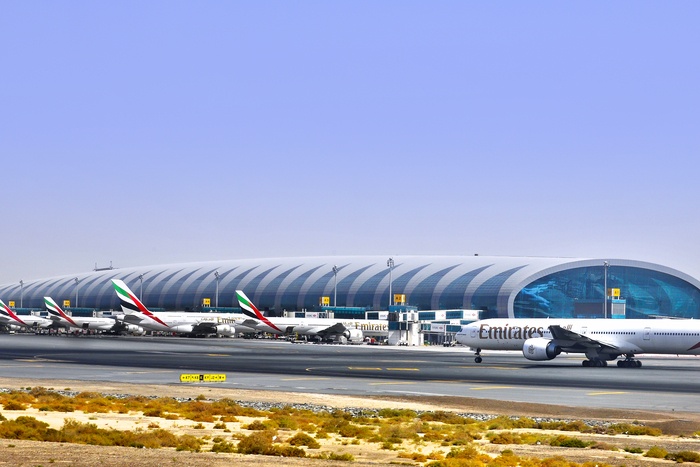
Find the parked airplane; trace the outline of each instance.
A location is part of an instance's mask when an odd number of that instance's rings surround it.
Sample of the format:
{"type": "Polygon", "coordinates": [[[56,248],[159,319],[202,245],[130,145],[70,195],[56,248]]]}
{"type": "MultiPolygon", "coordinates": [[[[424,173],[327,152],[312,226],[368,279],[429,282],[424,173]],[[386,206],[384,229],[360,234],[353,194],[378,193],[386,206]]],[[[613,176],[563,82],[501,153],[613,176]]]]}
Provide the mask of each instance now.
{"type": "Polygon", "coordinates": [[[31,315],[23,315],[20,317],[1,300],[0,301],[0,324],[7,326],[11,329],[18,326],[35,329],[40,328],[46,329],[52,326],[53,322],[52,320],[39,316],[31,315]]]}
{"type": "Polygon", "coordinates": [[[299,334],[301,335],[319,337],[323,339],[338,339],[343,338],[350,342],[362,342],[365,336],[388,336],[388,323],[384,320],[368,320],[364,319],[350,320],[343,320],[328,318],[300,318],[266,317],[261,313],[243,291],[237,289],[236,293],[239,304],[244,313],[252,318],[258,320],[258,330],[279,335],[299,334]]]}
{"type": "Polygon", "coordinates": [[[50,317],[55,323],[64,327],[87,330],[92,330],[107,331],[112,329],[117,323],[115,319],[106,317],[80,317],[68,316],[54,300],[50,297],[44,297],[45,306],[48,311],[50,317]]]}
{"type": "Polygon", "coordinates": [[[476,349],[475,363],[482,363],[481,350],[522,350],[525,358],[536,361],[552,360],[561,353],[584,353],[587,359],[582,362],[584,367],[592,366],[601,367],[623,355],[626,359],[617,361],[618,367],[642,367],[642,362],[634,358],[636,354],[650,353],[659,354],[700,355],[700,321],[664,319],[546,319],[532,318],[509,319],[497,318],[477,321],[464,326],[456,335],[457,342],[476,349]]]}
{"type": "Polygon", "coordinates": [[[237,328],[239,332],[253,332],[253,329],[245,327],[241,323],[243,319],[237,319],[229,313],[197,313],[175,312],[152,312],[143,304],[122,280],[113,280],[113,285],[119,299],[122,309],[125,314],[124,320],[129,323],[137,325],[149,330],[191,335],[199,335],[216,334],[222,336],[234,336],[237,328]]]}

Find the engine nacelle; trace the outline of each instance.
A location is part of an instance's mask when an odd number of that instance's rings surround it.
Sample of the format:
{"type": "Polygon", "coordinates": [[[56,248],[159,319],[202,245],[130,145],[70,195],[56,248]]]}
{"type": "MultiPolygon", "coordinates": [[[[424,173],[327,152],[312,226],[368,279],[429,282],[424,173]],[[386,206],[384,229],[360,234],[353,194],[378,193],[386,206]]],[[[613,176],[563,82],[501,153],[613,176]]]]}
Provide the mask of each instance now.
{"type": "Polygon", "coordinates": [[[145,333],[145,329],[140,326],[132,324],[122,324],[124,325],[120,327],[120,331],[131,335],[144,335],[145,333]]]}
{"type": "Polygon", "coordinates": [[[174,332],[180,334],[191,334],[193,331],[193,325],[191,324],[184,324],[180,325],[174,326],[170,329],[174,332]]]}
{"type": "Polygon", "coordinates": [[[357,329],[347,329],[343,334],[349,343],[362,343],[364,338],[363,332],[361,330],[357,329]]]}
{"type": "Polygon", "coordinates": [[[561,353],[561,348],[556,345],[552,340],[540,337],[541,338],[534,338],[528,339],[524,342],[522,351],[525,358],[536,361],[552,360],[561,353]]]}
{"type": "Polygon", "coordinates": [[[235,335],[235,328],[230,325],[226,324],[221,324],[216,326],[216,334],[219,336],[227,337],[231,337],[235,335]]]}

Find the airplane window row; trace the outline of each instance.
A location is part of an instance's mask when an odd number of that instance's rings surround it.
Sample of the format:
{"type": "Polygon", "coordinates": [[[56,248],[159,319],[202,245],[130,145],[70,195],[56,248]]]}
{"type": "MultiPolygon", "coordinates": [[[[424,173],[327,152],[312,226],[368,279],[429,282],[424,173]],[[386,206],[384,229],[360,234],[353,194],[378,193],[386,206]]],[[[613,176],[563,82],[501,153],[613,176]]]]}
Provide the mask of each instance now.
{"type": "Polygon", "coordinates": [[[634,332],[618,332],[600,331],[595,331],[597,332],[592,332],[592,334],[600,334],[619,335],[633,335],[636,333],[634,332]]]}
{"type": "Polygon", "coordinates": [[[700,333],[665,333],[657,332],[659,333],[655,333],[655,335],[667,335],[686,336],[700,336],[700,333]]]}

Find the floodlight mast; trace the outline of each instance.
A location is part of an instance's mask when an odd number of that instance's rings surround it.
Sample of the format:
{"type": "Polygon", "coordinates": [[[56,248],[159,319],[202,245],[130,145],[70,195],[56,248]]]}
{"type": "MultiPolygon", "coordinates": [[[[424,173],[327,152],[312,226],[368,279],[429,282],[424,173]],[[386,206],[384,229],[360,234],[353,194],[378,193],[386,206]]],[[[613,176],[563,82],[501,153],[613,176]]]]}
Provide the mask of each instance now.
{"type": "Polygon", "coordinates": [[[392,282],[393,282],[392,278],[392,274],[394,266],[394,262],[393,258],[390,257],[387,261],[387,265],[389,268],[389,306],[393,305],[392,282]]]}

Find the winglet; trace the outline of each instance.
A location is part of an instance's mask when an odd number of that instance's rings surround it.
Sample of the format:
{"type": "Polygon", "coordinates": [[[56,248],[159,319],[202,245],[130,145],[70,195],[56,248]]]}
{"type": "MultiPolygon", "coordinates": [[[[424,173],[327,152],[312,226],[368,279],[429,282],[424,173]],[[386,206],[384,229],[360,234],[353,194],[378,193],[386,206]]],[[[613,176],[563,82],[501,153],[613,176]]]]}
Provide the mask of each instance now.
{"type": "Polygon", "coordinates": [[[113,286],[118,297],[123,311],[127,314],[141,314],[145,315],[151,319],[166,327],[170,327],[149,310],[136,296],[122,280],[116,279],[112,279],[113,286]]]}
{"type": "Polygon", "coordinates": [[[0,301],[0,314],[2,314],[19,323],[25,326],[29,326],[28,324],[23,321],[17,316],[15,312],[10,309],[1,299],[0,301]]]}
{"type": "Polygon", "coordinates": [[[266,318],[248,298],[242,290],[236,290],[236,293],[239,304],[245,314],[249,316],[253,317],[261,321],[271,328],[276,330],[283,334],[285,333],[266,318]]]}
{"type": "Polygon", "coordinates": [[[59,305],[50,297],[44,297],[45,305],[50,315],[53,317],[67,321],[76,327],[79,327],[72,318],[65,314],[59,305]]]}

